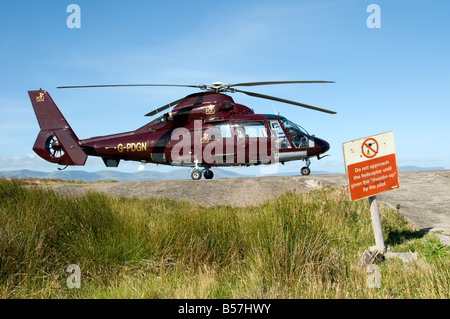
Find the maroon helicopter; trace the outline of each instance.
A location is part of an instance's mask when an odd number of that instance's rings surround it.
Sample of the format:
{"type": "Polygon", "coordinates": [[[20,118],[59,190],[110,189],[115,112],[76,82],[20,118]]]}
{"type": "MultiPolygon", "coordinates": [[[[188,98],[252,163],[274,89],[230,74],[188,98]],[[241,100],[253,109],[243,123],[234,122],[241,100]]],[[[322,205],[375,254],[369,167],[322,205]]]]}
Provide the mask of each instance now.
{"type": "Polygon", "coordinates": [[[332,114],[336,112],[301,103],[262,94],[235,89],[235,87],[295,83],[335,83],[331,81],[273,81],[230,84],[218,82],[208,85],[138,84],[71,86],[64,86],[59,88],[117,87],[132,86],[167,86],[196,88],[205,91],[192,94],[154,110],[145,116],[152,116],[172,107],[172,111],[163,114],[149,123],[134,131],[80,140],[76,135],[46,90],[27,91],[41,129],[32,149],[40,156],[50,162],[66,166],[75,165],[84,165],[88,156],[101,157],[107,167],[117,167],[120,161],[138,161],[143,165],[150,163],[177,166],[187,166],[192,168],[191,177],[195,180],[201,179],[202,175],[207,179],[213,179],[212,167],[225,166],[247,166],[265,164],[284,163],[289,161],[302,160],[307,163],[300,171],[302,175],[310,175],[310,157],[323,158],[322,154],[328,151],[330,147],[326,141],[309,134],[302,127],[279,115],[269,114],[255,114],[252,109],[237,103],[228,95],[224,94],[239,92],[251,96],[295,105],[332,114]]]}

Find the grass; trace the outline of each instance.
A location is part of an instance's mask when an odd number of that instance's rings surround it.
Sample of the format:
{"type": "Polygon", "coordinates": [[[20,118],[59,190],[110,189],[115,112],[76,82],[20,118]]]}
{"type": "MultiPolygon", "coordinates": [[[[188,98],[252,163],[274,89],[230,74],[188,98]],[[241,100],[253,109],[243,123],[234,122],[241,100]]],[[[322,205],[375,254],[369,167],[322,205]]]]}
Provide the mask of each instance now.
{"type": "Polygon", "coordinates": [[[41,188],[25,186],[18,182],[1,179],[0,184],[0,298],[442,298],[449,299],[450,258],[448,247],[444,247],[433,235],[416,232],[396,211],[380,206],[385,242],[396,252],[418,252],[419,258],[415,264],[405,265],[398,259],[387,260],[379,264],[381,277],[380,288],[371,288],[366,284],[371,274],[356,267],[361,252],[374,244],[368,203],[364,200],[353,202],[349,201],[346,189],[338,188],[319,190],[302,195],[290,192],[260,205],[237,208],[226,206],[205,207],[175,200],[117,198],[94,192],[71,198],[41,188]],[[65,271],[72,264],[78,265],[81,272],[81,289],[69,289],[66,283],[70,274],[65,271]]]}
{"type": "Polygon", "coordinates": [[[18,179],[14,179],[14,181],[21,183],[25,185],[51,185],[72,184],[77,184],[98,183],[102,183],[100,184],[119,182],[116,180],[104,180],[93,182],[87,182],[80,180],[64,180],[60,179],[44,178],[16,178],[18,179]]]}

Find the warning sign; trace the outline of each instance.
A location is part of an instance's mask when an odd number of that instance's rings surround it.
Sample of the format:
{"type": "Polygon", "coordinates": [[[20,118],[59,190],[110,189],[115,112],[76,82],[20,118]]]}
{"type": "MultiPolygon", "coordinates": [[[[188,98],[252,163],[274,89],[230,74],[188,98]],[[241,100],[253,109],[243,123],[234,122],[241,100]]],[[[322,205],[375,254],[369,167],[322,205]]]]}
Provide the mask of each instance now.
{"type": "Polygon", "coordinates": [[[388,132],[374,136],[349,142],[343,144],[344,157],[351,201],[371,196],[386,191],[398,188],[398,176],[395,153],[394,139],[393,132],[388,132]]]}

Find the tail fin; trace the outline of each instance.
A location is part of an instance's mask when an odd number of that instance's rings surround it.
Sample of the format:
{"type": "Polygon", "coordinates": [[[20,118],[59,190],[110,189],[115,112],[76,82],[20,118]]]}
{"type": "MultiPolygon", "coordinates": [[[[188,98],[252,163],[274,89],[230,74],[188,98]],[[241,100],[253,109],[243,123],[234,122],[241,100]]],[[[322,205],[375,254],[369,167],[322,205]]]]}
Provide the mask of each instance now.
{"type": "Polygon", "coordinates": [[[62,114],[50,96],[48,92],[41,89],[42,90],[28,91],[29,96],[41,130],[32,149],[39,155],[39,156],[48,161],[53,163],[57,163],[61,165],[84,165],[86,161],[87,157],[86,153],[80,148],[79,140],[62,114]]]}

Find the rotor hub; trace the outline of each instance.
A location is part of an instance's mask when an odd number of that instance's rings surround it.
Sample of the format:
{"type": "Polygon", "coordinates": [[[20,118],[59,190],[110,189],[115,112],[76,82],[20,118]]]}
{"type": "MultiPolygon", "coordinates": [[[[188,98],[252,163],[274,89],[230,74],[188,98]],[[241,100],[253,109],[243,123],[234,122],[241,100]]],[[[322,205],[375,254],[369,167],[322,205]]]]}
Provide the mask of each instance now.
{"type": "Polygon", "coordinates": [[[235,91],[235,90],[230,88],[230,85],[222,83],[223,82],[214,82],[208,86],[206,85],[201,85],[200,88],[204,90],[206,90],[210,92],[220,93],[223,92],[229,92],[234,93],[235,91]]]}

